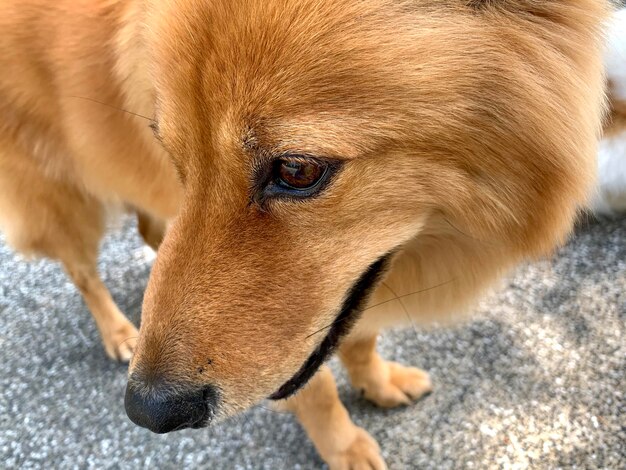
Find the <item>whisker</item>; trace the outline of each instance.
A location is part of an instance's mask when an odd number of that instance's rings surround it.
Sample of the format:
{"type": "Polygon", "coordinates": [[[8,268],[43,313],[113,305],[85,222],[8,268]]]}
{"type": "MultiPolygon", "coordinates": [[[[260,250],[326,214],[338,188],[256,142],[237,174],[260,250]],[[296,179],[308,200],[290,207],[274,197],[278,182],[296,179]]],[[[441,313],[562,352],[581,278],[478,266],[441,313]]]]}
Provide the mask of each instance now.
{"type": "Polygon", "coordinates": [[[396,293],[388,284],[383,281],[382,283],[395,297],[397,299],[410,322],[416,335],[418,334],[416,326],[406,306],[399,296],[396,293]]]}
{"type": "Polygon", "coordinates": [[[237,424],[241,424],[244,430],[244,432],[246,427],[247,427],[251,420],[251,415],[250,410],[247,410],[247,411],[240,414],[237,414],[233,419],[237,424]]]}
{"type": "Polygon", "coordinates": [[[406,315],[410,317],[408,311],[406,307],[398,295],[386,282],[382,281],[381,284],[387,288],[392,294],[395,298],[390,300],[397,300],[400,304],[406,315]]]}
{"type": "Polygon", "coordinates": [[[152,123],[156,121],[154,119],[141,114],[137,113],[115,106],[92,98],[72,95],[65,96],[71,98],[75,98],[84,100],[99,104],[108,107],[128,114],[134,116],[150,121],[152,123]]]}
{"type": "Polygon", "coordinates": [[[457,278],[453,278],[441,283],[436,285],[406,294],[400,295],[393,299],[389,299],[373,305],[363,310],[364,311],[398,300],[407,297],[418,294],[441,287],[457,280],[457,278]]]}
{"type": "Polygon", "coordinates": [[[258,405],[258,407],[266,411],[272,412],[278,414],[287,415],[292,414],[288,411],[282,411],[274,409],[273,409],[270,407],[265,407],[261,405],[258,405]]]}
{"type": "MultiPolygon", "coordinates": [[[[452,279],[430,287],[399,296],[397,295],[390,289],[393,295],[397,296],[395,298],[386,300],[368,307],[358,312],[358,313],[362,313],[373,308],[392,302],[396,301],[400,301],[403,308],[409,317],[408,312],[405,306],[400,299],[425,292],[434,289],[441,287],[457,280],[457,278],[452,278],[452,279]]],[[[309,338],[348,319],[352,316],[348,316],[338,320],[334,320],[332,323],[325,326],[306,336],[305,339],[309,338]]]]}
{"type": "Polygon", "coordinates": [[[121,345],[125,343],[130,340],[135,339],[139,338],[137,337],[139,336],[131,336],[133,337],[129,337],[125,339],[121,342],[119,344],[121,345]]]}
{"type": "Polygon", "coordinates": [[[496,245],[492,242],[480,239],[466,233],[461,230],[453,224],[446,218],[444,216],[443,220],[453,229],[457,232],[466,237],[484,244],[489,245],[495,246],[496,245]]]}
{"type": "Polygon", "coordinates": [[[325,326],[319,329],[305,337],[305,339],[307,339],[319,333],[340,323],[343,321],[347,320],[351,316],[347,316],[340,319],[335,319],[332,323],[325,326]]]}

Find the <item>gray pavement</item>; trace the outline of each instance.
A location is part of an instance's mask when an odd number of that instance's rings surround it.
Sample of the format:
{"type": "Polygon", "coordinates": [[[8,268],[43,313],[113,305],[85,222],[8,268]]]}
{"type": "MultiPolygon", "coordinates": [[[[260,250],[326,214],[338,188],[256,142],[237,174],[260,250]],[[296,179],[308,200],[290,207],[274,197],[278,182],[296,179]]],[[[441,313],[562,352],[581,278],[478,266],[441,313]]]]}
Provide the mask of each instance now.
{"type": "MultiPolygon", "coordinates": [[[[469,323],[453,327],[389,332],[381,341],[380,350],[388,358],[430,370],[436,391],[410,408],[388,411],[375,409],[350,388],[335,361],[340,393],[354,420],[379,440],[390,469],[517,468],[626,468],[626,219],[590,224],[579,229],[577,236],[551,259],[522,266],[506,280],[504,288],[481,303],[477,317],[469,323]]],[[[158,436],[131,424],[122,408],[126,368],[105,358],[96,329],[80,297],[58,265],[49,261],[24,262],[10,251],[0,237],[0,468],[101,468],[316,469],[324,466],[292,416],[275,412],[263,405],[214,428],[158,436]]],[[[100,266],[106,282],[119,305],[135,323],[139,321],[141,300],[150,265],[131,221],[105,239],[100,266]]]]}

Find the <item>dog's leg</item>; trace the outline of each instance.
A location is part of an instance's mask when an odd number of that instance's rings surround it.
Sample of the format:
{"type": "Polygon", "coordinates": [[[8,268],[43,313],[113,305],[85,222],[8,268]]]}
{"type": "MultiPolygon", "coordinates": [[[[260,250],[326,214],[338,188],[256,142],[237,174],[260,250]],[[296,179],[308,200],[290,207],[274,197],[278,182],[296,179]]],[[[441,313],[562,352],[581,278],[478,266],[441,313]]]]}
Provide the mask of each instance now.
{"type": "Polygon", "coordinates": [[[130,360],[137,341],[138,331],[134,325],[130,322],[118,308],[100,277],[97,271],[95,259],[91,260],[87,259],[66,259],[62,260],[66,271],[76,286],[80,291],[87,305],[93,316],[101,335],[102,341],[107,355],[113,359],[125,362],[130,360]]]}
{"type": "Polygon", "coordinates": [[[367,432],[352,422],[347,411],[339,399],[334,379],[330,370],[327,366],[323,366],[304,388],[294,396],[277,404],[278,407],[293,412],[297,417],[321,456],[327,463],[332,470],[366,469],[382,470],[386,468],[377,443],[367,432]]]}
{"type": "Polygon", "coordinates": [[[128,362],[132,354],[138,333],[137,329],[119,310],[97,273],[97,259],[99,243],[104,231],[104,210],[101,202],[65,180],[48,177],[31,159],[29,155],[22,155],[16,148],[14,154],[0,154],[0,223],[10,245],[28,255],[41,255],[61,261],[66,271],[80,291],[98,326],[106,352],[112,358],[128,362]]]}
{"type": "Polygon", "coordinates": [[[393,407],[401,405],[406,405],[432,390],[432,385],[429,376],[426,372],[416,368],[403,366],[397,363],[383,360],[376,351],[376,334],[369,337],[347,338],[340,348],[339,355],[348,372],[353,386],[362,391],[365,398],[382,407],[393,407]]]}
{"type": "Polygon", "coordinates": [[[145,243],[155,251],[157,251],[164,236],[166,226],[165,222],[142,211],[136,210],[139,232],[145,243]]]}

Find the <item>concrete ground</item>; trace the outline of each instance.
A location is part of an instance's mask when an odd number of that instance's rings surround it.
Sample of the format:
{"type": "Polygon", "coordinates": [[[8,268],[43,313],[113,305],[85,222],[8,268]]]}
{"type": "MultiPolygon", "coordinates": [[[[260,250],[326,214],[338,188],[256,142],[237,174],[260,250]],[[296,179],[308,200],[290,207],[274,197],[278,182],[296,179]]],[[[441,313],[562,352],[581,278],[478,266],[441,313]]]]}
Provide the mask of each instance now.
{"type": "MultiPolygon", "coordinates": [[[[339,373],[339,391],[354,420],[379,440],[390,469],[515,468],[626,468],[626,219],[591,224],[580,229],[574,240],[551,259],[523,266],[510,276],[503,289],[481,303],[476,320],[464,325],[427,331],[404,330],[388,333],[380,342],[384,356],[430,370],[437,390],[410,408],[382,412],[361,399],[347,384],[343,373],[339,373]]],[[[125,367],[107,360],[100,345],[97,330],[78,294],[57,264],[48,261],[22,262],[0,241],[0,468],[107,468],[312,469],[324,466],[293,417],[268,410],[266,404],[214,428],[157,436],[130,423],[123,409],[125,367]]],[[[104,243],[100,267],[116,301],[135,323],[139,321],[141,300],[150,265],[131,221],[110,235],[104,243]]]]}

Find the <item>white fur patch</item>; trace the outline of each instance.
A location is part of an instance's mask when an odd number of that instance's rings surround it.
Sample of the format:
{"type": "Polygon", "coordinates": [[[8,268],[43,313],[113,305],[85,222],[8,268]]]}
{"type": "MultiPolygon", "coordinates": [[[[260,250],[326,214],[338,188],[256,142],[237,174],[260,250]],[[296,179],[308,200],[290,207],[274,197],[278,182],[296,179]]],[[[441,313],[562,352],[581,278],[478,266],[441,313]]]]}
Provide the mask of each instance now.
{"type": "Polygon", "coordinates": [[[608,77],[614,85],[614,92],[617,98],[621,100],[626,100],[626,9],[616,11],[609,24],[607,31],[607,48],[605,52],[605,64],[608,77]]]}
{"type": "Polygon", "coordinates": [[[621,211],[626,211],[626,129],[620,133],[603,139],[599,144],[598,159],[598,190],[593,202],[593,207],[594,211],[604,214],[611,214],[621,211]]]}
{"type": "MultiPolygon", "coordinates": [[[[596,213],[605,214],[614,214],[621,211],[626,211],[626,131],[605,138],[599,143],[598,154],[598,186],[592,202],[592,208],[596,213]]],[[[607,44],[605,52],[605,62],[607,78],[612,81],[614,98],[621,100],[626,100],[626,8],[615,12],[609,23],[607,30],[607,44]]]]}
{"type": "Polygon", "coordinates": [[[152,248],[145,244],[142,248],[142,253],[143,257],[148,263],[152,263],[155,261],[156,257],[156,253],[152,248]]]}

